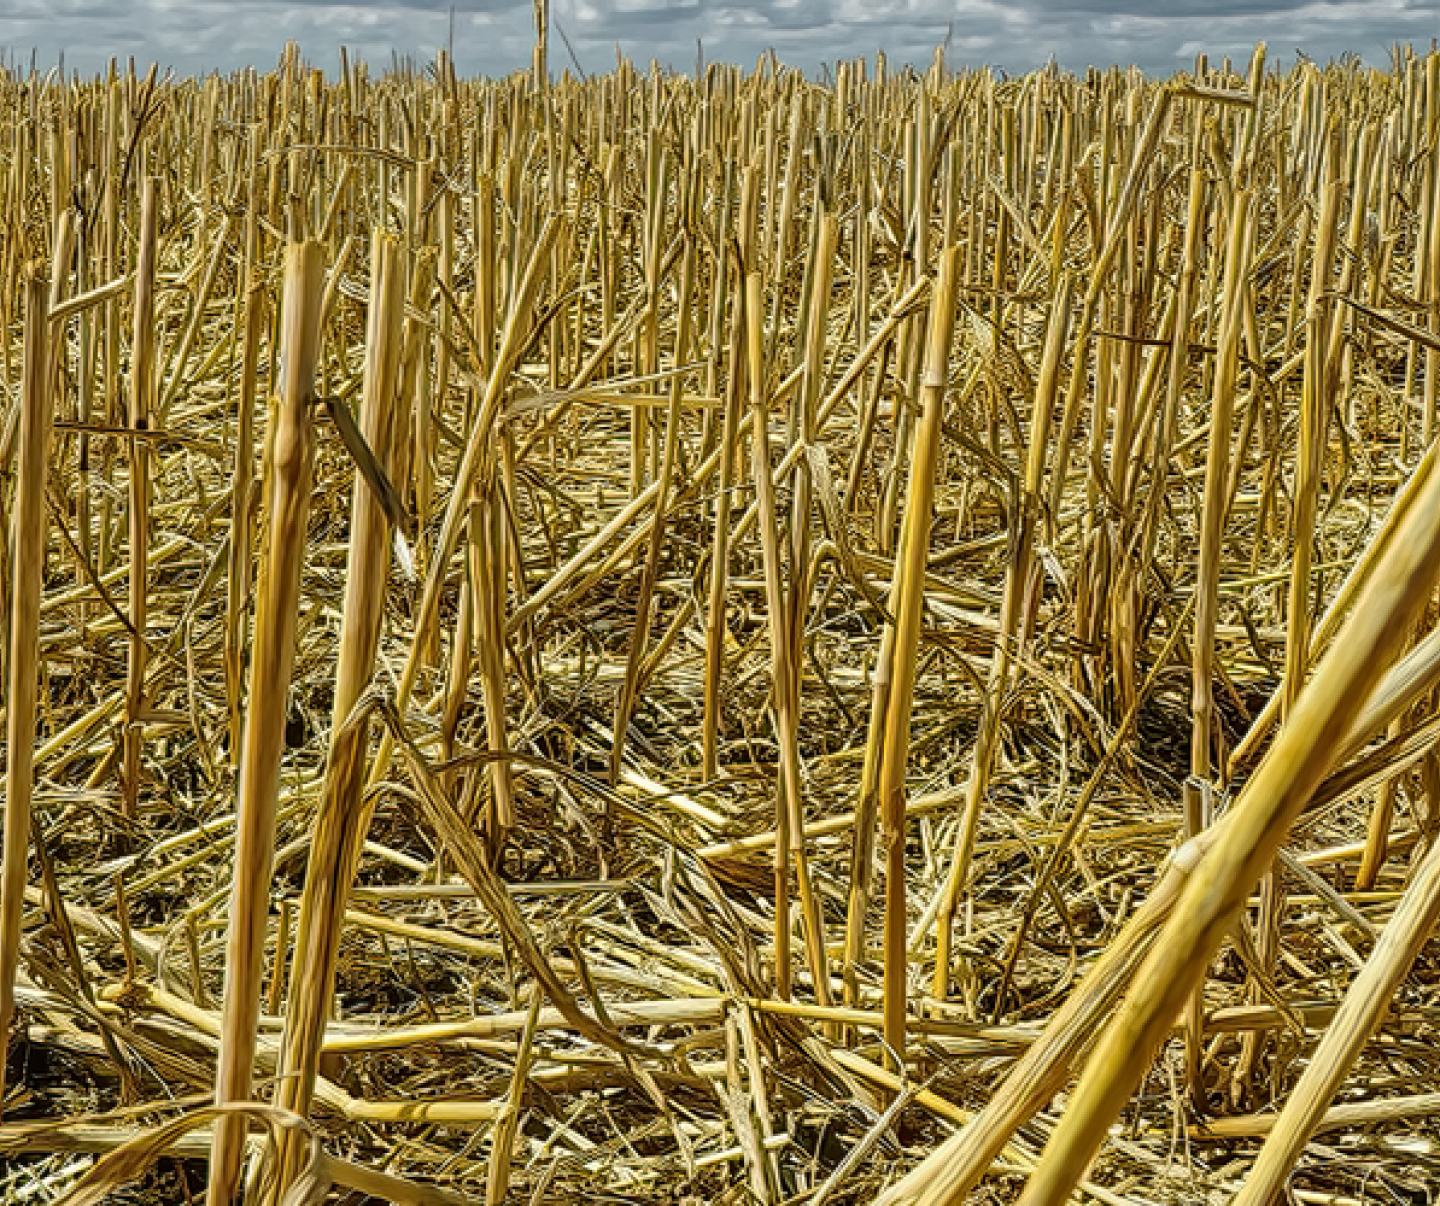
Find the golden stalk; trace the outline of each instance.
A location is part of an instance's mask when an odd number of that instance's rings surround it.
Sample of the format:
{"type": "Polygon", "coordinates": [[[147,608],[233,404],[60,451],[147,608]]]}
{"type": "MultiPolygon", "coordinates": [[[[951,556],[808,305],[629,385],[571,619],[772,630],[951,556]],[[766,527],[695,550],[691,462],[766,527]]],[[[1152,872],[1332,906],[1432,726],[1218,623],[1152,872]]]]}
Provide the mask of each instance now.
{"type": "MultiPolygon", "coordinates": [[[[304,1116],[310,1112],[324,1028],[331,1011],[340,933],[369,812],[361,801],[370,728],[353,714],[372,676],[383,614],[391,548],[391,527],[382,502],[362,473],[356,472],[351,498],[351,537],[325,785],[313,831],[294,945],[294,969],[281,1048],[276,1105],[304,1116]]],[[[377,233],[371,241],[371,278],[360,430],[381,471],[390,474],[403,411],[397,388],[401,329],[406,291],[407,257],[395,240],[377,233]]],[[[289,1187],[298,1169],[299,1145],[288,1136],[280,1141],[277,1194],[289,1187]]]]}
{"type": "MultiPolygon", "coordinates": [[[[319,355],[320,307],[324,282],[324,247],[311,241],[287,248],[280,349],[284,363],[271,448],[270,490],[267,502],[268,540],[258,579],[246,719],[240,763],[236,842],[227,940],[222,1039],[217,1067],[215,1097],[219,1104],[251,1100],[266,923],[270,898],[276,813],[291,674],[294,661],[301,572],[305,560],[313,452],[313,383],[319,355]]],[[[227,1204],[234,1196],[243,1152],[244,1118],[228,1115],[217,1123],[210,1167],[210,1201],[227,1204]]]]}
{"type": "Polygon", "coordinates": [[[1212,953],[1284,839],[1291,824],[1332,763],[1358,703],[1372,694],[1440,575],[1440,478],[1429,477],[1334,645],[1318,665],[1273,746],[1213,834],[1121,1006],[1091,1057],[1021,1201],[1028,1206],[1064,1202],[1188,996],[1203,975],[1212,953]]]}
{"type": "MultiPolygon", "coordinates": [[[[130,447],[129,512],[129,619],[131,627],[127,664],[122,771],[125,813],[132,818],[137,814],[145,703],[146,646],[150,493],[150,451],[143,439],[132,439],[130,447]]],[[[157,190],[154,178],[147,178],[142,185],[139,242],[136,269],[130,378],[129,425],[134,432],[149,428],[155,404],[155,335],[154,308],[157,190]]]]}
{"type": "MultiPolygon", "coordinates": [[[[777,996],[791,996],[789,866],[793,857],[809,964],[818,1002],[829,1004],[829,974],[822,920],[810,877],[804,838],[796,688],[799,682],[795,634],[790,631],[790,611],[783,581],[769,438],[769,388],[764,366],[762,275],[752,270],[746,277],[745,302],[747,377],[750,386],[753,468],[760,519],[772,663],[772,706],[780,755],[780,779],[776,805],[774,966],[777,996]]],[[[800,567],[791,566],[793,577],[800,567]]]]}
{"type": "MultiPolygon", "coordinates": [[[[44,504],[52,417],[50,329],[47,308],[48,283],[38,269],[30,268],[24,280],[25,316],[21,393],[17,431],[15,492],[10,518],[11,559],[6,706],[6,764],[3,850],[0,854],[0,1043],[7,1044],[13,1015],[31,832],[39,655],[40,604],[48,542],[47,514],[44,504]]],[[[0,1060],[0,1102],[4,1101],[5,1073],[0,1060]]]]}
{"type": "Polygon", "coordinates": [[[887,700],[876,784],[886,848],[884,935],[883,1036],[899,1069],[904,1067],[908,989],[905,780],[909,753],[911,717],[924,598],[925,571],[929,555],[935,481],[941,455],[941,433],[955,325],[959,248],[952,246],[942,254],[930,305],[920,399],[920,416],[912,452],[900,542],[897,548],[891,602],[895,635],[890,639],[887,700]]]}

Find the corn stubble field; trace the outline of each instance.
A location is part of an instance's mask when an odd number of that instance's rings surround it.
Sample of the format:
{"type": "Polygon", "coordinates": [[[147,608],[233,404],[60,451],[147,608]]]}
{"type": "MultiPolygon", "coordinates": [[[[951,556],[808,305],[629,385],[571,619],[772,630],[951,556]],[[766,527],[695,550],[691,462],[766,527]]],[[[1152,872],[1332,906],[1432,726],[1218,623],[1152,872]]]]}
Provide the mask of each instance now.
{"type": "Polygon", "coordinates": [[[492,1202],[1418,1203],[1440,1180],[1440,968],[1428,935],[1440,909],[1440,472],[1440,57],[1397,52],[1390,68],[1206,64],[1166,82],[1119,70],[1022,76],[847,63],[815,80],[779,66],[550,77],[542,37],[531,74],[465,81],[449,63],[321,72],[289,50],[275,71],[196,80],[0,72],[0,349],[6,737],[0,1012],[7,1041],[0,1191],[6,1201],[492,1202]]]}

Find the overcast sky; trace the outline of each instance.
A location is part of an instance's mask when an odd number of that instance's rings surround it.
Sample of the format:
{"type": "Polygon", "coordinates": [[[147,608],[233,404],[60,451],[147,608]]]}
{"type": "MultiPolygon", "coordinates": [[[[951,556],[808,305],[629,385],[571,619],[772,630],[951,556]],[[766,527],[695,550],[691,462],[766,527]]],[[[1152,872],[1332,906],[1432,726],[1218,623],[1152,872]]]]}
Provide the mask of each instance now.
{"type": "MultiPolygon", "coordinates": [[[[1198,49],[1243,60],[1257,39],[1268,41],[1273,62],[1288,63],[1298,49],[1321,61],[1350,52],[1382,64],[1397,40],[1425,46],[1440,33],[1440,0],[1381,0],[1286,3],[1281,0],[872,0],[553,0],[552,66],[557,72],[573,62],[559,34],[562,30],[585,70],[606,70],[617,48],[644,66],[652,57],[685,70],[695,65],[698,39],[707,59],[749,63],[770,46],[787,62],[811,70],[823,63],[884,49],[893,61],[924,63],[949,34],[951,61],[1025,71],[1054,55],[1067,67],[1131,62],[1162,74],[1187,66],[1198,49]]],[[[64,50],[68,67],[95,71],[113,54],[157,61],[182,73],[273,64],[286,40],[297,39],[309,61],[330,68],[342,44],[380,66],[395,51],[428,59],[449,37],[452,5],[446,0],[83,0],[0,0],[0,48],[25,60],[33,47],[47,66],[64,50]]],[[[502,74],[528,65],[532,33],[531,0],[455,0],[453,26],[456,63],[464,74],[502,74]]]]}

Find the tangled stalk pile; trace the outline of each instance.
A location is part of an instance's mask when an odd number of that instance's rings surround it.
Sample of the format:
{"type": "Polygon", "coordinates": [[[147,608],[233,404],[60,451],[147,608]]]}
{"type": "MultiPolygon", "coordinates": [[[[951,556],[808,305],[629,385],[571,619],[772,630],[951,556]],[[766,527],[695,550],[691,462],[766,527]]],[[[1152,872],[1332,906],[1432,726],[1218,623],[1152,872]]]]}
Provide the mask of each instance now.
{"type": "Polygon", "coordinates": [[[0,1021],[8,1037],[0,1147],[5,1200],[409,1201],[1024,1202],[1416,1202],[1440,1174],[1440,989],[1428,932],[1440,911],[1440,472],[1440,57],[1398,53],[1390,69],[1207,65],[1165,82],[1121,71],[1022,76],[844,63],[818,82],[777,65],[550,79],[541,42],[532,74],[462,81],[450,62],[325,74],[289,51],[274,72],[214,77],[0,75],[0,461],[6,746],[0,917],[0,1021]]]}

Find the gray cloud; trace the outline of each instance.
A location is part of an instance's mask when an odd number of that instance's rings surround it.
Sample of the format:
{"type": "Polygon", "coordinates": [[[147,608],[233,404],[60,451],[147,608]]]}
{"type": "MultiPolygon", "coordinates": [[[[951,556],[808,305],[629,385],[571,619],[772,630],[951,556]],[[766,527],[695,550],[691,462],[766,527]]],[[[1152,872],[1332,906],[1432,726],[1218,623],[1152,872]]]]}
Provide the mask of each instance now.
{"type": "MultiPolygon", "coordinates": [[[[1287,61],[1298,49],[1321,61],[1349,53],[1380,64],[1395,41],[1425,44],[1440,31],[1440,3],[1429,0],[1180,0],[1160,6],[1152,0],[552,0],[553,15],[584,70],[607,70],[618,47],[642,65],[652,59],[684,68],[694,64],[698,41],[707,60],[749,63],[771,46],[787,62],[812,71],[826,62],[885,51],[893,62],[927,63],[936,45],[949,38],[951,61],[1027,70],[1054,56],[1067,68],[1121,62],[1164,73],[1184,67],[1198,50],[1242,58],[1258,39],[1269,42],[1273,59],[1287,61]]],[[[311,61],[332,65],[341,45],[381,66],[393,52],[427,58],[450,37],[452,5],[446,0],[13,0],[0,4],[0,44],[13,58],[26,59],[33,48],[42,64],[53,64],[63,50],[69,68],[99,70],[110,55],[154,59],[182,73],[273,63],[287,40],[297,40],[311,61]]],[[[453,22],[456,63],[465,73],[500,74],[528,67],[532,24],[530,0],[455,0],[453,22]]],[[[557,71],[572,66],[564,40],[552,38],[552,63],[557,71]]]]}

